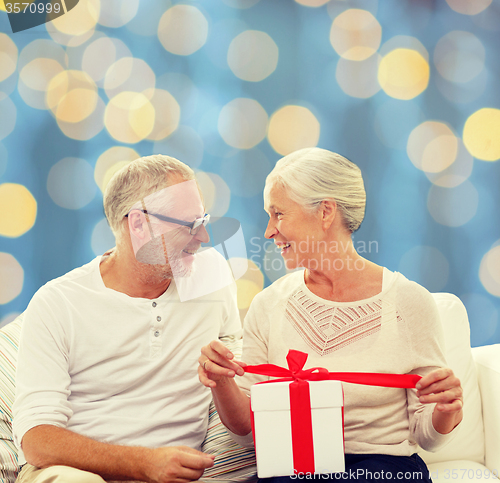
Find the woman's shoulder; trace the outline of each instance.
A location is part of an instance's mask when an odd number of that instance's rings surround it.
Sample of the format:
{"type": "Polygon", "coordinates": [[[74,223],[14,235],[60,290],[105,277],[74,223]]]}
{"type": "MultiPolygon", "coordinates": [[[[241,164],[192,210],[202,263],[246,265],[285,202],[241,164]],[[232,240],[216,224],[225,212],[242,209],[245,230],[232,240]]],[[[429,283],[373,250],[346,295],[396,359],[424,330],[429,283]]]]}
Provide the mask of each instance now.
{"type": "Polygon", "coordinates": [[[257,294],[253,300],[252,305],[256,305],[265,304],[268,308],[271,306],[276,305],[288,299],[303,283],[303,270],[298,270],[285,275],[277,280],[257,294]]]}
{"type": "Polygon", "coordinates": [[[418,283],[409,279],[400,273],[396,273],[396,276],[392,285],[388,291],[388,296],[393,299],[399,311],[404,315],[410,317],[414,315],[421,315],[437,312],[437,307],[433,295],[425,287],[418,283]]]}

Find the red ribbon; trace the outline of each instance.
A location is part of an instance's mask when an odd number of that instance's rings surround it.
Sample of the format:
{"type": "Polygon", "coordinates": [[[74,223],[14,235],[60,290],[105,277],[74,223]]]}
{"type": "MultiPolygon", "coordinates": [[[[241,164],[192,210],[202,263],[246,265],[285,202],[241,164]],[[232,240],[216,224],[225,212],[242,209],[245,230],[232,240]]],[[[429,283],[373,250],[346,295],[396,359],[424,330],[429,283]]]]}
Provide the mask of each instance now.
{"type": "Polygon", "coordinates": [[[329,372],[324,368],[319,367],[303,370],[308,354],[294,350],[289,350],[287,357],[288,369],[272,364],[251,365],[244,367],[245,372],[281,378],[266,382],[292,381],[289,387],[294,469],[295,473],[315,473],[311,408],[308,381],[331,380],[367,385],[400,388],[414,388],[417,382],[422,378],[418,375],[377,373],[329,372]]]}

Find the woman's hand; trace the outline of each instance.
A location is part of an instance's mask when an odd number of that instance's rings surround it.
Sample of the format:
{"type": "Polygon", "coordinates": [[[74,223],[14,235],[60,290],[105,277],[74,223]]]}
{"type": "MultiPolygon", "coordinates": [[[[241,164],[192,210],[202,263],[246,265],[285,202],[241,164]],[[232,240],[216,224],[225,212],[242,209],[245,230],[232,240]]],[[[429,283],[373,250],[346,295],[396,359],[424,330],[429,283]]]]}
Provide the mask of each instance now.
{"type": "Polygon", "coordinates": [[[419,401],[423,404],[436,403],[432,421],[435,429],[442,434],[448,434],[454,427],[458,425],[462,418],[463,396],[463,392],[460,381],[449,368],[441,368],[435,370],[423,377],[416,385],[419,401]]]}
{"type": "Polygon", "coordinates": [[[198,374],[200,382],[207,387],[213,388],[217,386],[217,382],[222,382],[227,378],[234,378],[236,374],[241,376],[245,374],[243,368],[247,365],[243,362],[234,360],[234,355],[225,347],[223,343],[218,340],[214,340],[202,348],[199,360],[198,374]]]}

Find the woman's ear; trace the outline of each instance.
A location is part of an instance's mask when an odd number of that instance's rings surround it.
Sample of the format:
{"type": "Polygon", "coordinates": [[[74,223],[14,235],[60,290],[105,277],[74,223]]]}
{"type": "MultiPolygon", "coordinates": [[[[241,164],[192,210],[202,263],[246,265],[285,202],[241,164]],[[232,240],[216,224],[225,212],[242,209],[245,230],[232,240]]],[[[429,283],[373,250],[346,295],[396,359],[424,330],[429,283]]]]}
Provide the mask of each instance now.
{"type": "Polygon", "coordinates": [[[322,216],[322,222],[324,230],[328,230],[333,223],[335,219],[337,211],[337,203],[333,200],[322,200],[321,205],[320,212],[322,216]]]}

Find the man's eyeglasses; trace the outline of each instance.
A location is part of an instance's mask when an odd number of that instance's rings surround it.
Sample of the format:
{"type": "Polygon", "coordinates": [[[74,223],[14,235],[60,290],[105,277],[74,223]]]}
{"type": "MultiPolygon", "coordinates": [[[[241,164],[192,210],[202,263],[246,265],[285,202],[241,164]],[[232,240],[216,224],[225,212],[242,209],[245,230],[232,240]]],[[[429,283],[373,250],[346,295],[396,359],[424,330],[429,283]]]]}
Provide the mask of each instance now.
{"type": "MultiPolygon", "coordinates": [[[[195,219],[193,222],[189,222],[170,217],[165,216],[160,214],[150,213],[146,210],[139,210],[148,215],[159,219],[160,220],[180,225],[190,227],[190,235],[196,235],[202,227],[207,225],[210,219],[210,215],[206,213],[203,217],[195,219]]],[[[124,216],[128,218],[128,214],[124,216]]]]}

